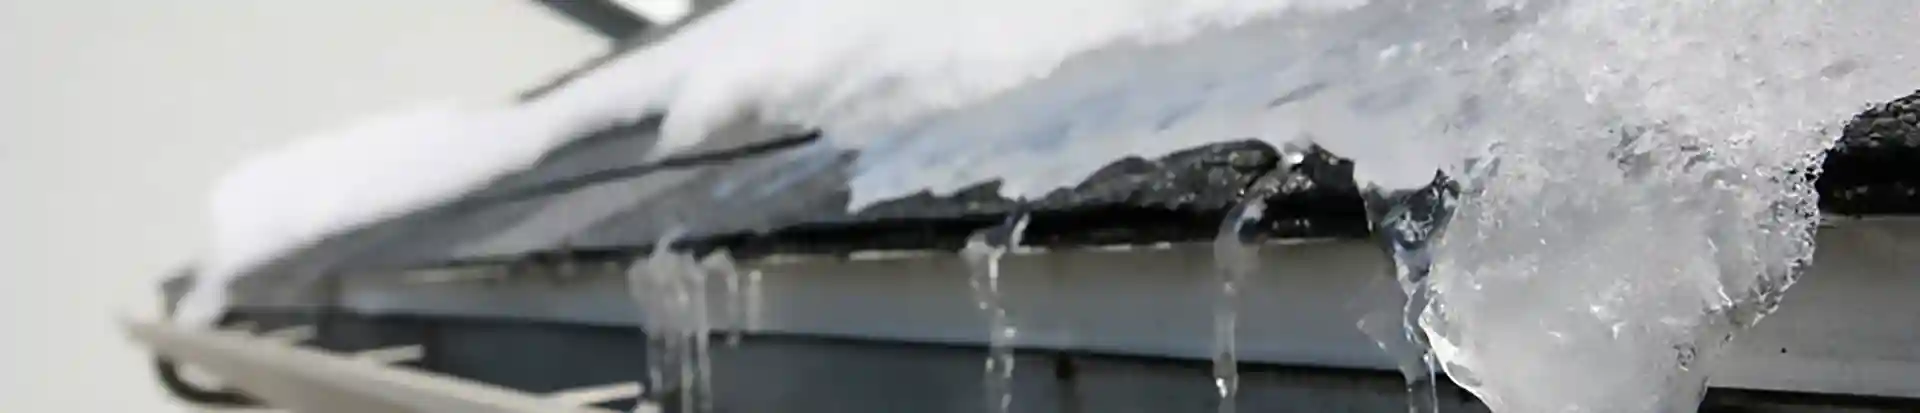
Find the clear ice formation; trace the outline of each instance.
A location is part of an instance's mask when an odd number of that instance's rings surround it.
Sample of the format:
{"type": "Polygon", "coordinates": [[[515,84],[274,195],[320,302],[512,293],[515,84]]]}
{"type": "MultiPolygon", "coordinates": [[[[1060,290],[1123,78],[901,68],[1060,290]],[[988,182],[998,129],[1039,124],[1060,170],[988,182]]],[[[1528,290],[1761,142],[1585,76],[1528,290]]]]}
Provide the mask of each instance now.
{"type": "Polygon", "coordinates": [[[1237,334],[1239,290],[1249,274],[1258,269],[1257,244],[1241,239],[1241,228],[1249,224],[1259,222],[1265,207],[1263,199],[1248,199],[1237,206],[1222,225],[1221,232],[1214,242],[1214,255],[1219,296],[1215,302],[1215,349],[1213,363],[1213,376],[1219,399],[1218,413],[1232,413],[1237,411],[1236,402],[1239,386],[1237,363],[1237,334]]]}
{"type": "Polygon", "coordinates": [[[714,277],[724,280],[726,291],[723,306],[728,325],[726,344],[730,347],[737,347],[747,327],[748,314],[754,306],[742,292],[743,274],[737,267],[729,251],[720,250],[709,254],[700,261],[702,269],[714,277]]]}
{"type": "Polygon", "coordinates": [[[996,413],[1007,413],[1011,407],[1012,393],[1012,379],[1015,366],[1014,342],[1017,337],[1017,329],[1012,323],[1003,304],[1000,286],[1001,260],[1010,249],[1018,247],[1030,217],[1024,213],[1015,213],[1001,225],[979,231],[971,236],[961,254],[970,272],[970,279],[977,306],[987,318],[989,328],[988,353],[984,366],[985,374],[983,383],[988,411],[996,413]]]}
{"type": "Polygon", "coordinates": [[[647,334],[648,397],[657,403],[678,406],[677,412],[706,412],[712,410],[710,342],[711,324],[708,311],[706,278],[709,274],[691,254],[671,250],[672,237],[657,242],[653,253],[630,266],[627,271],[629,290],[640,307],[643,327],[647,334]]]}
{"type": "Polygon", "coordinates": [[[763,273],[760,269],[750,270],[746,275],[746,283],[744,301],[742,305],[743,317],[740,321],[743,329],[749,332],[759,331],[762,327],[764,302],[762,285],[763,273]]]}
{"type": "Polygon", "coordinates": [[[1418,317],[1431,302],[1429,291],[1425,286],[1433,260],[1431,242],[1444,232],[1458,198],[1458,186],[1443,176],[1427,187],[1408,191],[1391,191],[1377,187],[1369,187],[1363,195],[1368,217],[1377,241],[1390,259],[1392,276],[1404,295],[1399,307],[1385,314],[1400,314],[1395,323],[1379,318],[1363,320],[1361,328],[1376,340],[1382,349],[1399,358],[1403,375],[1407,381],[1409,411],[1413,413],[1438,413],[1440,408],[1438,397],[1438,365],[1425,332],[1420,327],[1418,317]],[[1366,325],[1370,322],[1384,325],[1366,325]]]}
{"type": "Polygon", "coordinates": [[[1920,83],[1911,52],[1920,2],[1693,1],[1514,1],[1539,13],[1539,19],[1473,65],[1477,111],[1448,134],[1484,143],[1477,160],[1450,170],[1462,189],[1444,231],[1429,242],[1430,273],[1413,293],[1421,330],[1448,376],[1498,412],[1692,412],[1699,404],[1714,355],[1735,333],[1771,312],[1811,258],[1819,213],[1812,181],[1840,123],[1869,103],[1886,99],[1920,83]]]}
{"type": "MultiPolygon", "coordinates": [[[[1277,188],[1277,186],[1257,183],[1228,214],[1222,223],[1213,244],[1213,255],[1218,296],[1215,300],[1214,340],[1215,346],[1212,373],[1219,399],[1216,411],[1222,413],[1237,412],[1237,398],[1240,382],[1238,370],[1237,331],[1239,320],[1239,292],[1249,277],[1260,269],[1258,251],[1260,244],[1257,225],[1264,217],[1267,198],[1274,194],[1272,190],[1261,190],[1256,188],[1277,188]]],[[[1261,177],[1263,183],[1271,177],[1261,177]]]]}

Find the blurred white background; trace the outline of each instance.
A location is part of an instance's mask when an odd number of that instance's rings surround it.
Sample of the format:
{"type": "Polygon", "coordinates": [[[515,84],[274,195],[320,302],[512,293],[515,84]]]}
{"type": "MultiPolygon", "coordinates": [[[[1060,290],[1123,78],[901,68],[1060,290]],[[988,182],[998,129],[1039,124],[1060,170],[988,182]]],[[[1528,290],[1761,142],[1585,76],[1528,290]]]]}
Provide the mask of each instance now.
{"type": "Polygon", "coordinates": [[[504,98],[599,53],[606,46],[597,37],[526,0],[316,0],[292,1],[136,0],[0,0],[0,412],[177,412],[148,370],[147,355],[119,334],[114,317],[155,315],[157,279],[195,256],[206,242],[204,200],[213,180],[247,154],[359,116],[432,100],[504,98]]]}

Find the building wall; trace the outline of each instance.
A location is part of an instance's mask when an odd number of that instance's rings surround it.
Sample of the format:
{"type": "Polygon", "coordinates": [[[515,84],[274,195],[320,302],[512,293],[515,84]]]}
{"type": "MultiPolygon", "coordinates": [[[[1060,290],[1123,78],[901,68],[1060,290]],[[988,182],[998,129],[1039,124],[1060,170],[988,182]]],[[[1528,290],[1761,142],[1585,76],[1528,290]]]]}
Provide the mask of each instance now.
{"type": "Polygon", "coordinates": [[[0,0],[0,412],[145,412],[170,410],[144,362],[146,355],[123,338],[112,321],[117,317],[154,317],[155,279],[195,256],[206,242],[205,198],[213,179],[247,154],[351,118],[433,100],[501,98],[602,51],[604,43],[524,0],[349,0],[305,1],[115,0],[72,1],[0,0]]]}

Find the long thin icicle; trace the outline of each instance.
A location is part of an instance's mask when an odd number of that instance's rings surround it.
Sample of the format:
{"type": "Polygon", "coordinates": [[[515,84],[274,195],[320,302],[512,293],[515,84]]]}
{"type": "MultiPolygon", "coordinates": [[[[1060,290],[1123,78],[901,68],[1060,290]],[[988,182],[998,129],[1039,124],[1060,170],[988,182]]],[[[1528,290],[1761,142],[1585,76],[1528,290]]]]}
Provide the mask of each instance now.
{"type": "Polygon", "coordinates": [[[1215,348],[1213,364],[1214,383],[1220,398],[1217,411],[1221,413],[1233,413],[1237,411],[1237,397],[1239,386],[1237,342],[1239,291],[1248,276],[1258,269],[1258,241],[1248,239],[1246,229],[1260,221],[1266,206],[1263,196],[1248,196],[1231,212],[1222,224],[1213,248],[1219,297],[1215,300],[1215,348]]]}
{"type": "Polygon", "coordinates": [[[1214,382],[1220,397],[1217,412],[1230,413],[1237,411],[1237,397],[1239,386],[1237,343],[1239,294],[1249,276],[1259,270],[1259,247],[1264,234],[1258,226],[1265,216],[1267,199],[1278,193],[1293,175],[1292,170],[1302,159],[1300,152],[1289,145],[1276,171],[1260,177],[1242,194],[1240,203],[1233,208],[1222,223],[1213,245],[1217,291],[1220,295],[1215,301],[1215,346],[1213,372],[1214,382]]]}
{"type": "Polygon", "coordinates": [[[977,305],[988,318],[989,330],[989,352],[985,365],[985,382],[986,401],[990,412],[1005,413],[1010,409],[1012,397],[1012,380],[1015,363],[1015,355],[1012,346],[1017,336],[1017,330],[1010,320],[1002,302],[1000,283],[1000,261],[1010,249],[1019,245],[1028,222],[1028,216],[1022,213],[1013,215],[1002,225],[977,232],[970,237],[962,255],[969,268],[977,305]]]}
{"type": "Polygon", "coordinates": [[[748,272],[746,276],[745,299],[743,305],[744,317],[742,321],[745,330],[749,332],[761,330],[764,317],[763,313],[764,303],[762,284],[763,272],[757,269],[748,272]]]}
{"type": "Polygon", "coordinates": [[[724,306],[728,325],[726,342],[729,347],[737,347],[746,328],[748,302],[742,294],[742,275],[728,251],[721,250],[708,254],[701,262],[701,266],[714,276],[724,280],[726,289],[724,306]]]}

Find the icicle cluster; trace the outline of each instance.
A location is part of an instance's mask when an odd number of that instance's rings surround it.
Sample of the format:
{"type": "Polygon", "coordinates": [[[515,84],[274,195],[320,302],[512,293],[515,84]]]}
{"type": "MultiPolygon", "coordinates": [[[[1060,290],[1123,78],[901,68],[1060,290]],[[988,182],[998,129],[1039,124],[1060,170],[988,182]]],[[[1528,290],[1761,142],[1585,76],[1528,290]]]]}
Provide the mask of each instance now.
{"type": "Polygon", "coordinates": [[[677,398],[680,412],[706,412],[712,409],[710,340],[711,332],[706,281],[709,275],[692,255],[671,250],[669,238],[658,243],[653,254],[631,265],[627,272],[630,292],[639,306],[648,341],[648,395],[656,402],[670,403],[677,398]]]}

